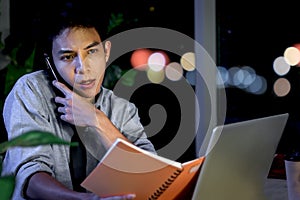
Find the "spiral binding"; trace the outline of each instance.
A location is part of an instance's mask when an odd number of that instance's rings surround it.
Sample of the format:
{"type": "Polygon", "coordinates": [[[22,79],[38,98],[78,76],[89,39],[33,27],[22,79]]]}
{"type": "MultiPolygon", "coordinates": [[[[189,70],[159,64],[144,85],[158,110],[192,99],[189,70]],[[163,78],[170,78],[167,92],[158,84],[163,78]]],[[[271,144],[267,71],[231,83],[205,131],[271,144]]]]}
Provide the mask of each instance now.
{"type": "Polygon", "coordinates": [[[171,185],[181,172],[181,170],[177,169],[161,186],[147,199],[150,200],[157,200],[162,193],[171,185]]]}

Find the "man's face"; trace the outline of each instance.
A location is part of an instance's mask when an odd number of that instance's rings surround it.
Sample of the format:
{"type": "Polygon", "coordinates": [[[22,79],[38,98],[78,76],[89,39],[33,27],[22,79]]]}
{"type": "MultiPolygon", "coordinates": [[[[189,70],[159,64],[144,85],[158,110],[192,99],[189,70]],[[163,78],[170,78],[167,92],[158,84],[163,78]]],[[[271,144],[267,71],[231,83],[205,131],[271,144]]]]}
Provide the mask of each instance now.
{"type": "Polygon", "coordinates": [[[72,86],[74,91],[80,95],[87,98],[94,98],[100,91],[103,79],[107,61],[109,57],[111,42],[106,42],[103,49],[100,36],[94,28],[73,28],[65,30],[53,40],[52,55],[55,66],[58,72],[65,81],[71,86],[72,86]]]}

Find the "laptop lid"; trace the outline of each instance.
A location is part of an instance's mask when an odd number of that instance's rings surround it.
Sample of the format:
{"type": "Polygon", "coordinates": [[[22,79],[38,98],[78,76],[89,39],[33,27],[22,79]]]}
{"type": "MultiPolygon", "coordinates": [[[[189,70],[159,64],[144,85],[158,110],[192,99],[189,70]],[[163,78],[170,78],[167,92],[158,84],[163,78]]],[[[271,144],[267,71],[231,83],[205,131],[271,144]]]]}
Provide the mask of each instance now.
{"type": "Polygon", "coordinates": [[[255,200],[266,199],[264,192],[264,185],[269,171],[278,145],[288,118],[288,113],[277,115],[224,125],[216,127],[213,131],[207,151],[205,160],[201,169],[193,195],[193,200],[255,200]]]}

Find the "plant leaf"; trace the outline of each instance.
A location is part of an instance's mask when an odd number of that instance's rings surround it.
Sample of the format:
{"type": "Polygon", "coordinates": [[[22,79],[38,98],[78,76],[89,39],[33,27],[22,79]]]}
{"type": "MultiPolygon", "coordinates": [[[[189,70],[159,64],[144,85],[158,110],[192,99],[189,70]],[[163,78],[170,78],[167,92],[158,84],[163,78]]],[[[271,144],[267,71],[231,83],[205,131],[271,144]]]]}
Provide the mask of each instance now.
{"type": "Polygon", "coordinates": [[[109,24],[107,30],[108,28],[108,33],[110,33],[110,31],[118,26],[119,26],[124,22],[124,18],[122,13],[118,13],[117,15],[113,13],[112,12],[111,17],[109,21],[109,24]]]}
{"type": "Polygon", "coordinates": [[[3,155],[0,155],[0,176],[2,172],[2,167],[3,159],[3,155]]]}
{"type": "Polygon", "coordinates": [[[3,200],[10,200],[14,190],[15,182],[15,177],[13,176],[2,176],[4,177],[0,177],[0,199],[3,200]]]}
{"type": "Polygon", "coordinates": [[[34,131],[30,131],[5,142],[1,143],[0,146],[0,153],[3,153],[9,148],[17,146],[21,146],[25,147],[42,145],[53,144],[59,144],[75,146],[79,144],[75,142],[74,143],[68,142],[48,132],[34,131]]]}

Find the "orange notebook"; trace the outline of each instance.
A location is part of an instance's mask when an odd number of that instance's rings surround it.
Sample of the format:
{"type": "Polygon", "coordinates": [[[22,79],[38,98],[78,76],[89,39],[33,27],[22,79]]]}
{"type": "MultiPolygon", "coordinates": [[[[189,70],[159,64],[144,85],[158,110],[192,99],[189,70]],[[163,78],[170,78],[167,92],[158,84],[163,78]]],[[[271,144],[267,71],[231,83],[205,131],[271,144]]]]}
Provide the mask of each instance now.
{"type": "Polygon", "coordinates": [[[132,193],[136,194],[136,199],[139,200],[155,200],[153,199],[165,200],[175,199],[179,197],[183,197],[192,190],[198,176],[204,157],[201,157],[187,162],[183,164],[154,154],[139,148],[132,144],[122,139],[117,139],[97,166],[87,177],[81,184],[83,187],[101,197],[105,197],[132,193]]]}

